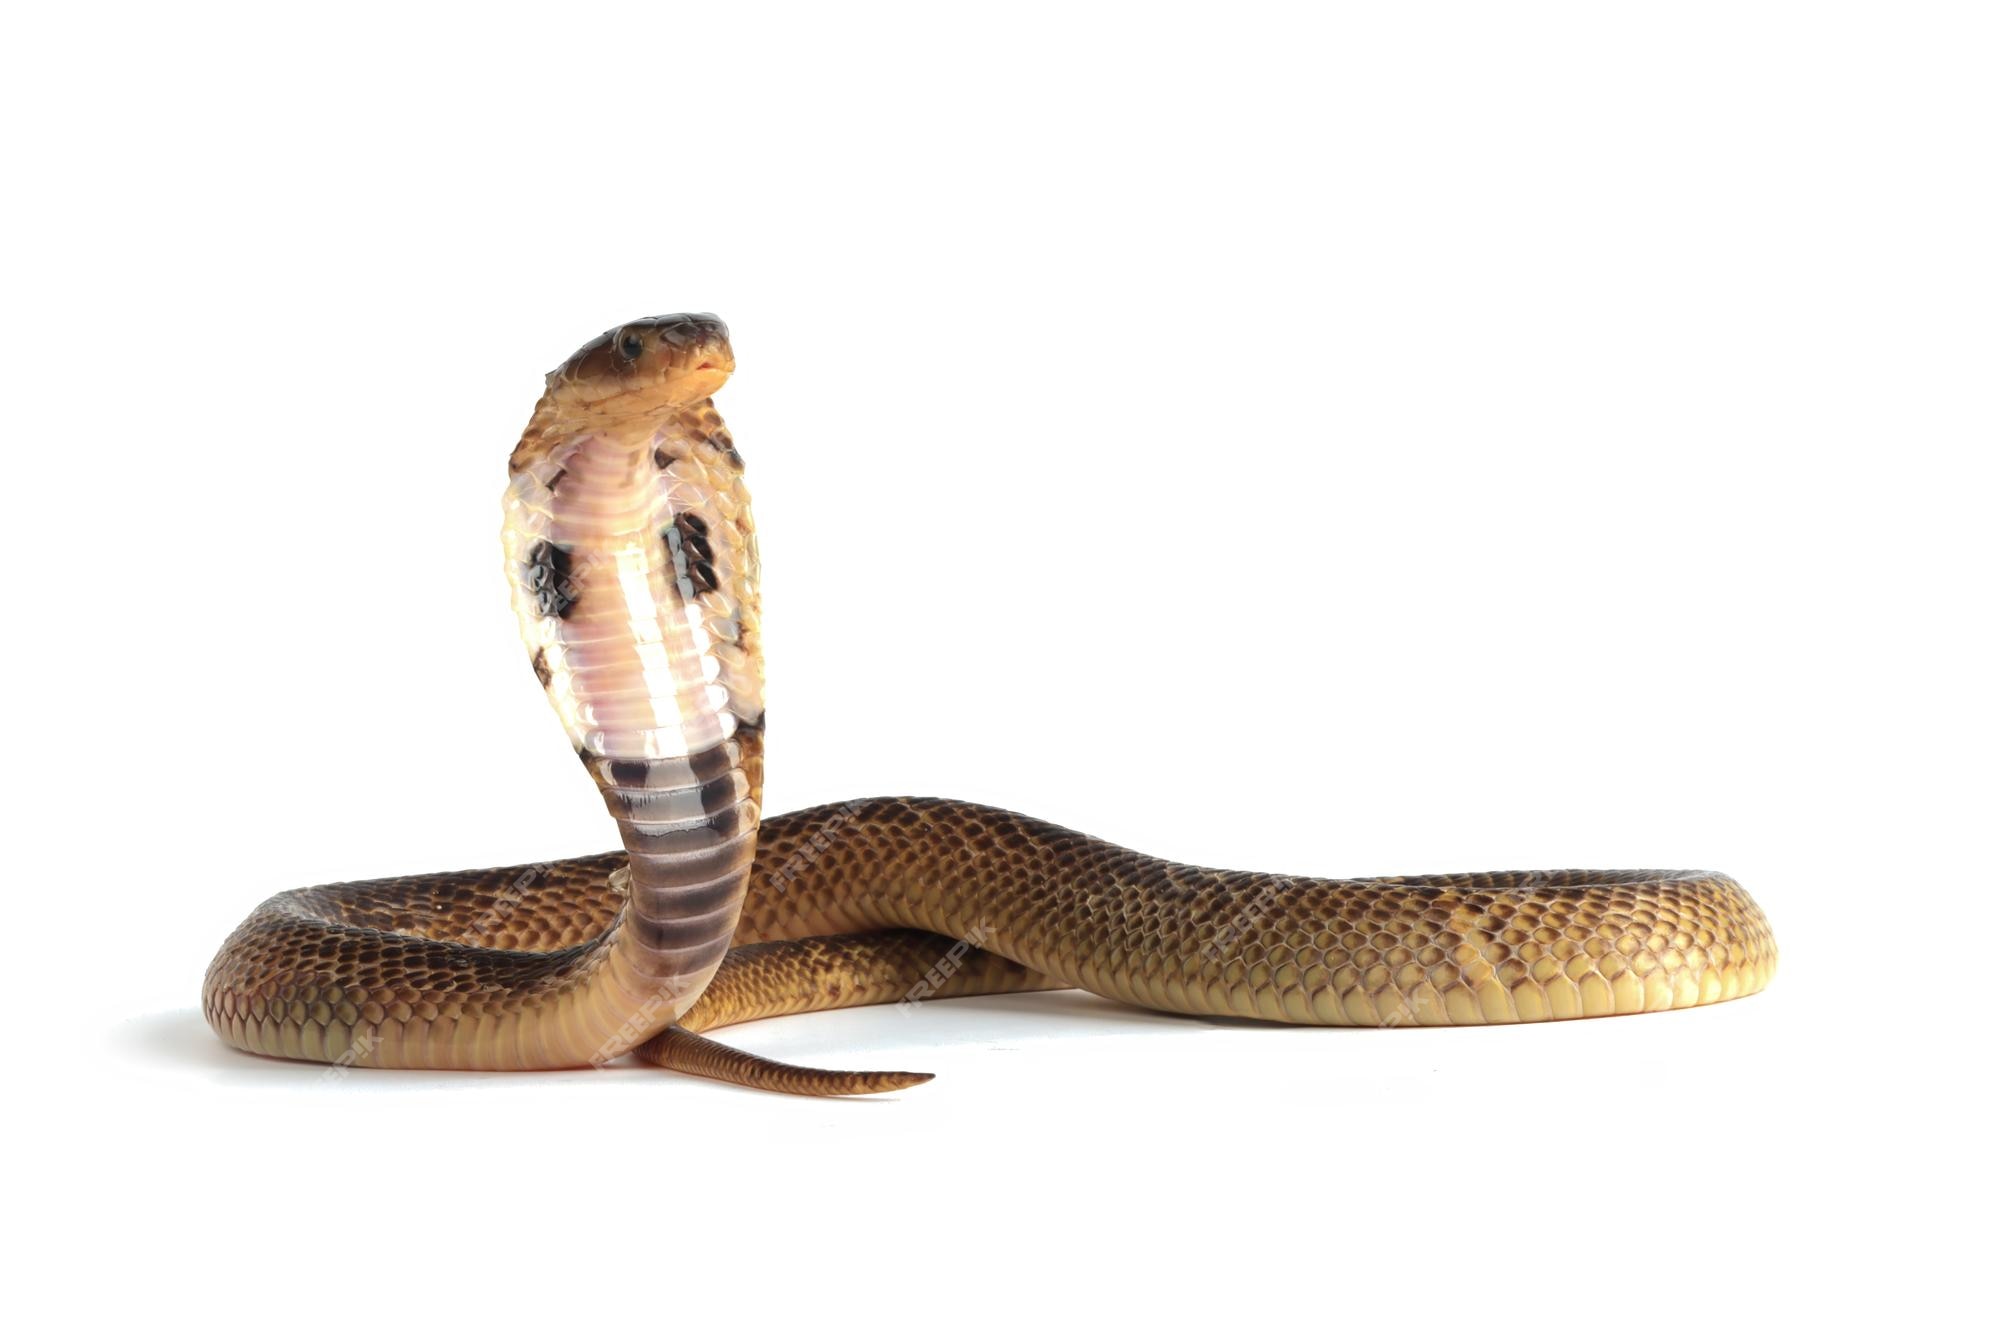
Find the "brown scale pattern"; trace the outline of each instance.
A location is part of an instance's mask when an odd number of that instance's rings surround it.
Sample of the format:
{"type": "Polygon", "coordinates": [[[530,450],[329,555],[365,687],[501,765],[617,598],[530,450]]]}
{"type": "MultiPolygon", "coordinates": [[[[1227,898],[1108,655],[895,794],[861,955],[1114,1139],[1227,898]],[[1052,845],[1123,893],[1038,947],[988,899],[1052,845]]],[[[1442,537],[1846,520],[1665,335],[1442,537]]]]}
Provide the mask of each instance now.
{"type": "MultiPolygon", "coordinates": [[[[1202,869],[1166,862],[1008,811],[941,799],[881,798],[803,811],[765,821],[743,916],[724,967],[684,1022],[691,1032],[776,1014],[900,1000],[1073,985],[1148,1008],[1312,1024],[1376,1025],[1501,1023],[1640,1012],[1722,1000],[1760,990],[1775,969],[1776,947],[1762,912],[1728,877],[1688,872],[1566,871],[1333,880],[1202,869]],[[935,970],[960,938],[983,946],[962,952],[940,984],[935,970]]],[[[296,890],[265,902],[222,948],[203,988],[207,1017],[233,1043],[262,1053],[361,1063],[388,1037],[421,1049],[431,1029],[488,1019],[499,1007],[526,1004],[611,925],[620,907],[620,854],[542,864],[296,890]]],[[[735,1062],[666,1051],[657,1039],[640,1053],[681,1068],[778,1087],[750,1056],[735,1062]]],[[[870,1088],[810,1086],[799,1091],[866,1091],[870,1088]]]]}
{"type": "Polygon", "coordinates": [[[768,1017],[850,1007],[1062,987],[1066,984],[962,941],[920,930],[892,929],[879,931],[735,945],[703,996],[682,1020],[682,1026],[695,1033],[768,1017]]]}
{"type": "Polygon", "coordinates": [[[1314,1024],[1493,1023],[1639,1012],[1733,998],[1762,988],[1776,966],[1775,942],[1760,910],[1731,878],[1702,872],[1628,870],[1483,873],[1342,880],[1211,870],[1163,861],[1019,814],[946,800],[885,798],[807,811],[767,824],[738,942],[904,926],[965,938],[1066,983],[1149,1008],[1314,1024]]]}

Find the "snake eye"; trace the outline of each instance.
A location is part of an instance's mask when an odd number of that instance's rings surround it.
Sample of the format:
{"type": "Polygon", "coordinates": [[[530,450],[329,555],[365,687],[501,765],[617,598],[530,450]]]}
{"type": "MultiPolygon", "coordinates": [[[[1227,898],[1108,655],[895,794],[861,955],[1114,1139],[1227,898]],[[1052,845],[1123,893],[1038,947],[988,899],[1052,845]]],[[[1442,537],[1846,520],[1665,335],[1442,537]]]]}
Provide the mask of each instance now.
{"type": "Polygon", "coordinates": [[[619,351],[627,360],[636,361],[642,353],[644,345],[643,339],[636,333],[627,332],[619,339],[619,351]]]}

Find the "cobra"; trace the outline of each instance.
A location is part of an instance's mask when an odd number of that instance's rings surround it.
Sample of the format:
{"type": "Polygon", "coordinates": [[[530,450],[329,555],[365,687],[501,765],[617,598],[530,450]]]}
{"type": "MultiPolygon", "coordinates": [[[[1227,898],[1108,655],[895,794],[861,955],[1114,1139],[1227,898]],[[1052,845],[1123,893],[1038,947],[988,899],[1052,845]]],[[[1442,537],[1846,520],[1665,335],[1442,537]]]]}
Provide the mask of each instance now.
{"type": "Polygon", "coordinates": [[[542,865],[408,876],[295,890],[266,900],[224,943],[204,979],[203,1012],[225,1042],[259,1054],[364,1066],[500,1070],[576,1067],[624,1056],[755,1087],[828,1095],[889,1091],[928,1079],[926,1073],[818,1071],[777,1063],[712,1042],[704,1031],[764,1016],[901,1000],[1070,987],[1157,1010],[1317,1025],[1500,1024],[1635,1013],[1723,1001],[1762,989],[1777,963],[1770,925],[1738,884],[1719,873],[1643,870],[1482,873],[1343,880],[1222,871],[1166,862],[1007,811],[944,799],[872,798],[760,820],[764,719],[756,541],[741,459],[712,401],[736,364],[726,327],[708,314],[631,321],[590,341],[553,372],[510,461],[503,531],[507,577],[534,673],[619,829],[623,851],[542,865]]]}

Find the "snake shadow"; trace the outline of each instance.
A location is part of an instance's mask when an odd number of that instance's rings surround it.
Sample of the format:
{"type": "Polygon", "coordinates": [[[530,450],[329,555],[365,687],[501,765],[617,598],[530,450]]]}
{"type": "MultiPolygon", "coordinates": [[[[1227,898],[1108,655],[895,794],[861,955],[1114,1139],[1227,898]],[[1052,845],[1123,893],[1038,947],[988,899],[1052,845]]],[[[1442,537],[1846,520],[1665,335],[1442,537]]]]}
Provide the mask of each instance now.
{"type": "MultiPolygon", "coordinates": [[[[356,1080],[406,1087],[472,1087],[491,1079],[518,1080],[523,1074],[409,1070],[356,1070],[253,1054],[228,1047],[213,1033],[197,1008],[146,1013],[116,1023],[110,1034],[110,1046],[122,1059],[164,1073],[193,1074],[218,1084],[246,1088],[309,1090],[356,1080]]],[[[1136,1008],[1080,990],[1061,990],[1025,994],[963,997],[930,1001],[917,1008],[927,1030],[945,1044],[1005,1044],[1118,1034],[1169,1036],[1204,1028],[1258,1029],[1281,1026],[1248,1019],[1170,1014],[1136,1008]]],[[[842,1011],[884,1040],[901,1031],[908,1015],[893,1005],[842,1011]]],[[[808,1023],[829,1015],[803,1014],[762,1020],[731,1030],[742,1034],[746,1047],[754,1048],[755,1031],[808,1023]]],[[[537,1079],[586,1080],[626,1072],[622,1064],[601,1069],[536,1071],[537,1079]]],[[[659,1071],[633,1066],[639,1076],[656,1077],[659,1071]]],[[[828,1050],[827,1059],[853,1058],[859,1051],[839,1056],[828,1050]]]]}

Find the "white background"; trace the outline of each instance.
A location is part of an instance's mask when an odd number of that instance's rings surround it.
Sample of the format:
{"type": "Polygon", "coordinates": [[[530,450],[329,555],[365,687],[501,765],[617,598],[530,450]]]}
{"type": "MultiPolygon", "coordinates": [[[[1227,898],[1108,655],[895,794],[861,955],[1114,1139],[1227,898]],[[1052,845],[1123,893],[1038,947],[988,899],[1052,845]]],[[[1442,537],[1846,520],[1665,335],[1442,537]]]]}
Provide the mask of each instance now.
{"type": "Polygon", "coordinates": [[[47,10],[8,25],[9,698],[9,1300],[71,1325],[111,1311],[298,1328],[546,1324],[929,1326],[1743,1328],[1829,1319],[1949,1320],[1990,1248],[1991,1098],[1996,251],[1994,21],[1978,5],[1667,5],[894,9],[572,9],[47,10]],[[193,1005],[211,951],[258,899],[298,883],[598,851],[613,834],[522,662],[497,558],[503,462],[550,366],[604,326],[672,309],[715,309],[733,324],[741,369],[719,402],[750,462],[766,556],[772,811],[869,792],[939,792],[1014,806],[1189,862],[1346,874],[1569,865],[1703,865],[1736,874],[1773,917],[1784,963],[1767,995],[1690,1013],[1507,1030],[1348,1032],[1203,1025],[1064,994],[800,1017],[731,1031],[742,1047],[810,1063],[935,1069],[936,1082],[893,1099],[817,1104],[631,1068],[542,1076],[348,1075],[236,1055],[205,1032],[193,1005]]]}

